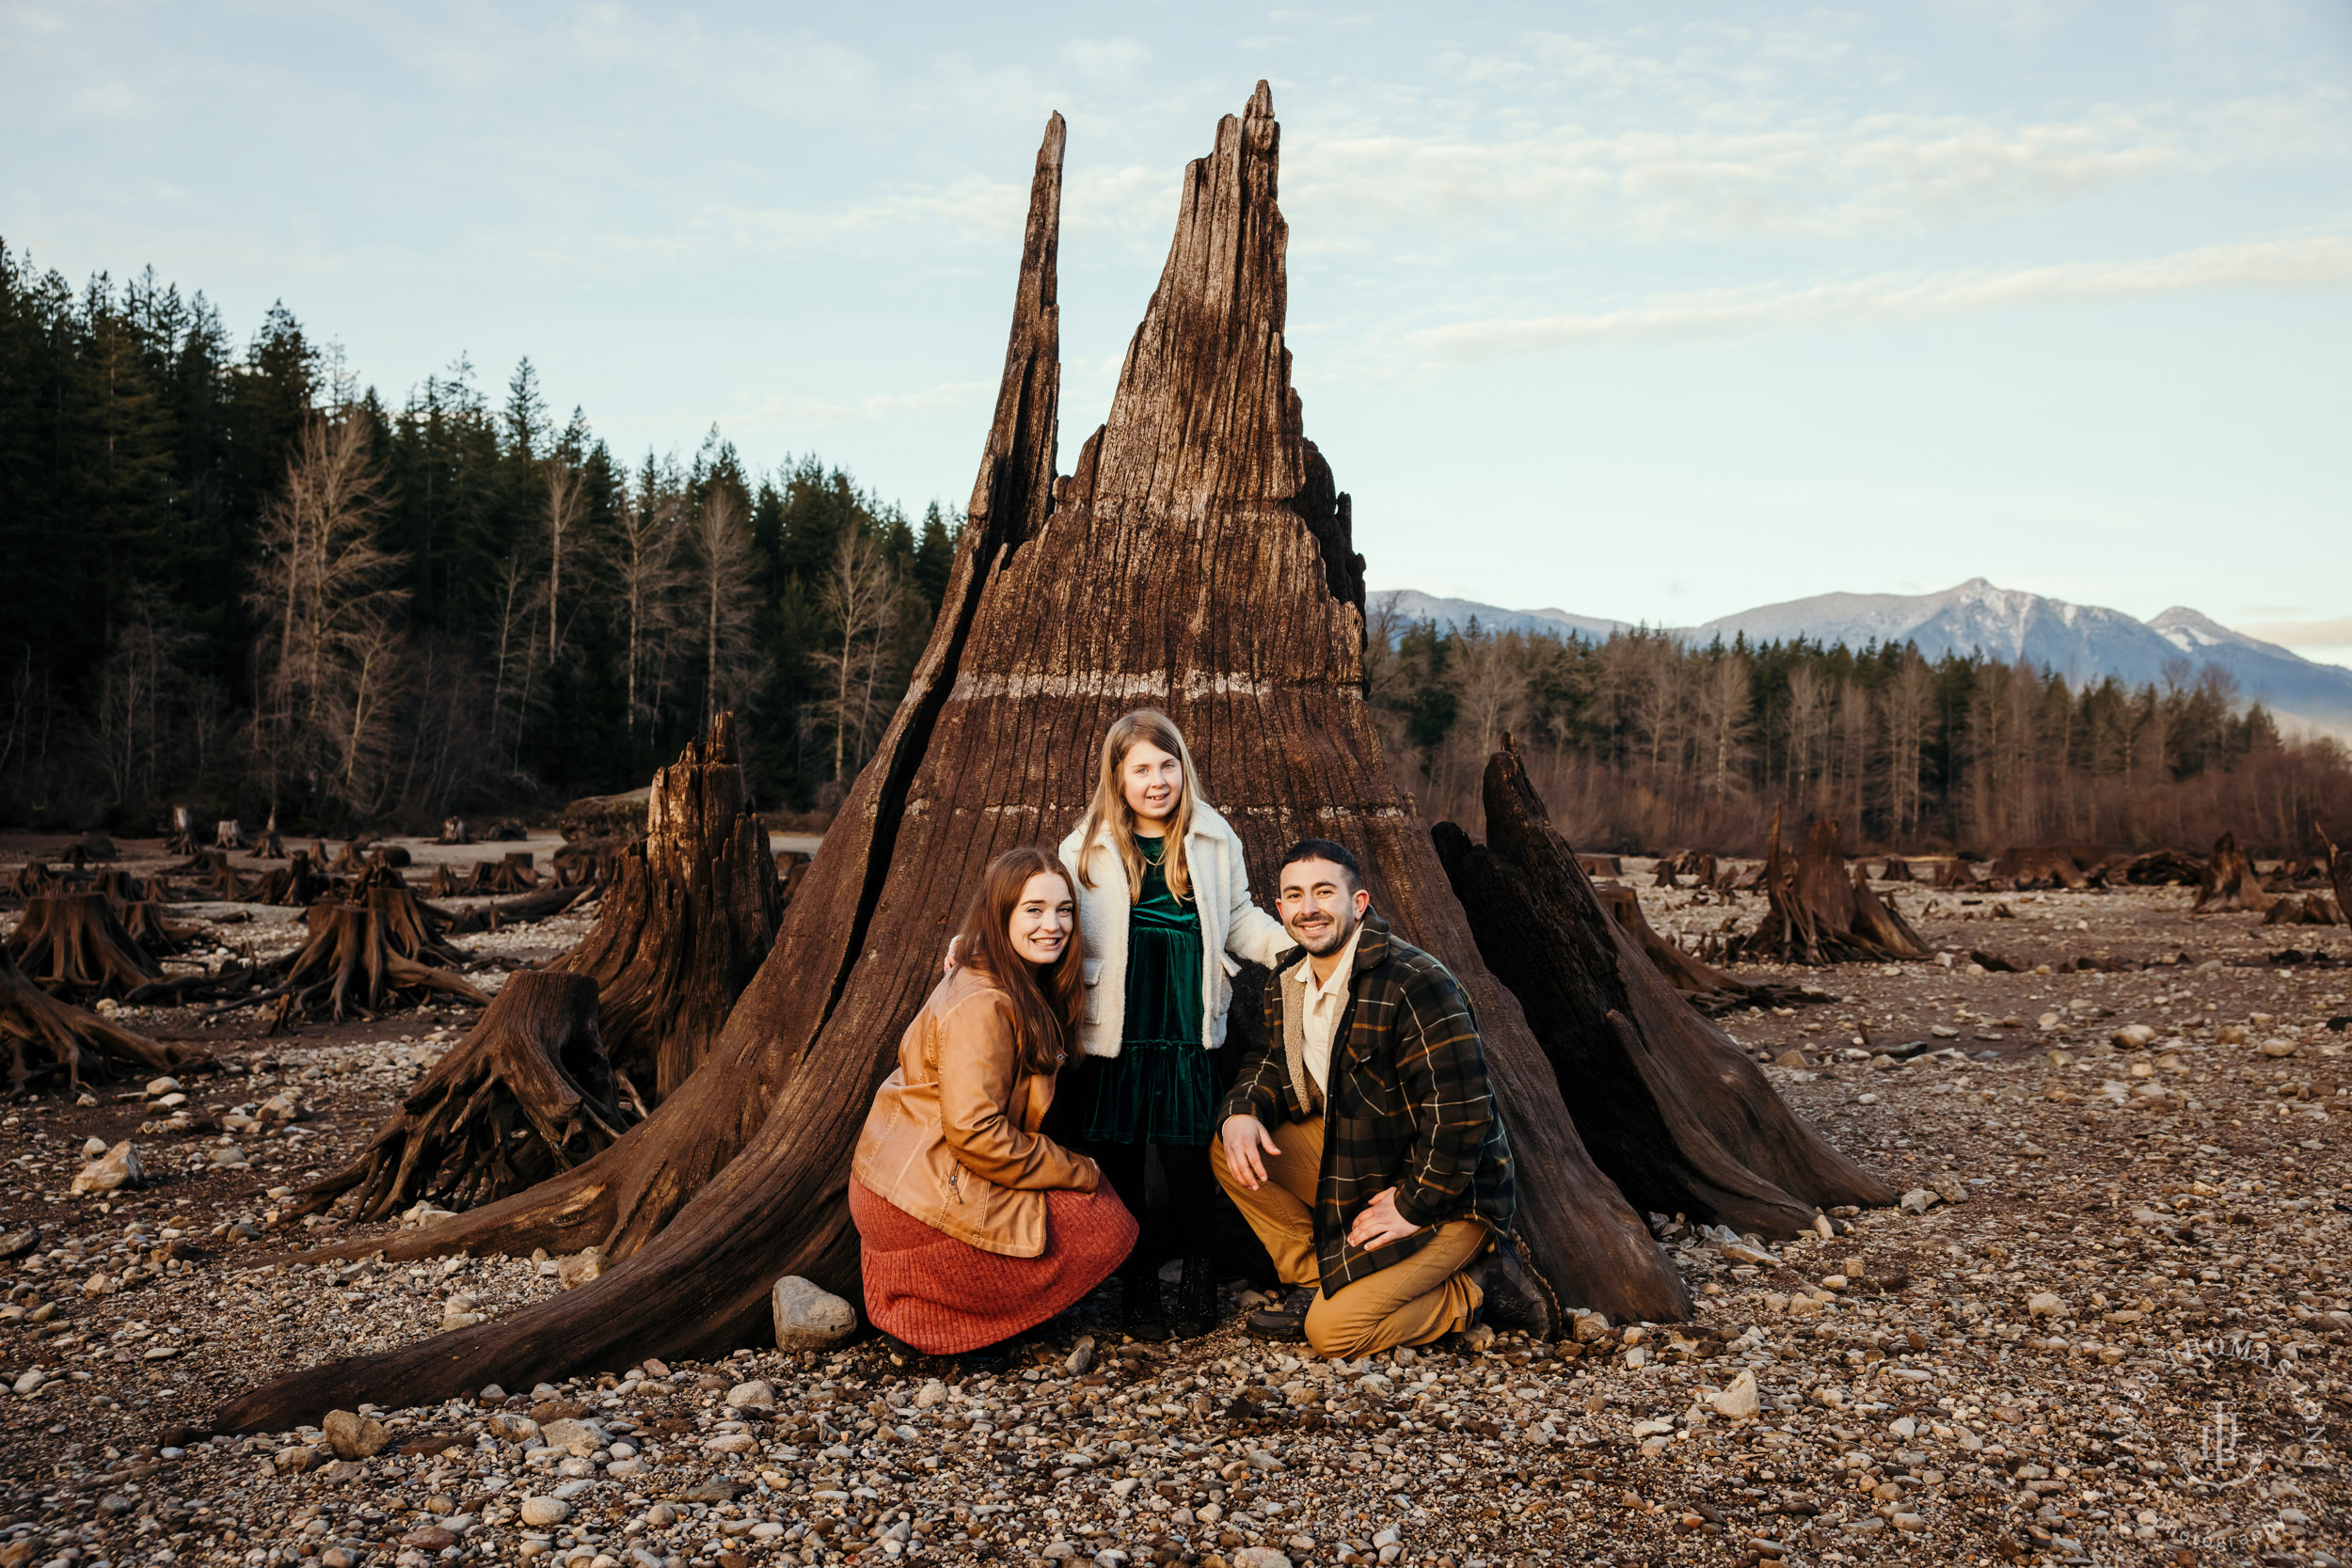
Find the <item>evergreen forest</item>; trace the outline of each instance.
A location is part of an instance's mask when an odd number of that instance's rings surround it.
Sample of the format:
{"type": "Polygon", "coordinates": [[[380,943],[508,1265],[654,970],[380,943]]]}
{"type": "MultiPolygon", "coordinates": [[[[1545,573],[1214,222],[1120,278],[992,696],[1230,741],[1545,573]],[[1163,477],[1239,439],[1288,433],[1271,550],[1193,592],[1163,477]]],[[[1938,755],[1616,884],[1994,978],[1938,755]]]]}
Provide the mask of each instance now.
{"type": "MultiPolygon", "coordinates": [[[[280,307],[240,342],[209,302],[146,275],[75,287],[0,245],[0,825],[152,832],[173,804],[303,832],[430,828],[449,814],[539,813],[574,797],[635,789],[723,707],[742,715],[756,797],[767,809],[826,814],[882,736],[943,596],[961,515],[933,501],[916,519],[811,454],[755,473],[715,428],[693,454],[615,454],[577,409],[559,417],[527,359],[493,397],[462,357],[392,404],[280,307]]],[[[1368,689],[1396,773],[1427,816],[1479,827],[1479,770],[1504,732],[1517,736],[1557,821],[1585,848],[1759,850],[1774,815],[1836,816],[1848,848],[1983,849],[2032,843],[2202,846],[2232,831],[2258,853],[2308,853],[2312,820],[2352,838],[2352,768],[2340,743],[2290,737],[2210,669],[2133,689],[2113,679],[2077,688],[2047,671],[1898,647],[1694,645],[1639,630],[1597,641],[1406,622],[1375,595],[1367,634],[1368,689]]]]}

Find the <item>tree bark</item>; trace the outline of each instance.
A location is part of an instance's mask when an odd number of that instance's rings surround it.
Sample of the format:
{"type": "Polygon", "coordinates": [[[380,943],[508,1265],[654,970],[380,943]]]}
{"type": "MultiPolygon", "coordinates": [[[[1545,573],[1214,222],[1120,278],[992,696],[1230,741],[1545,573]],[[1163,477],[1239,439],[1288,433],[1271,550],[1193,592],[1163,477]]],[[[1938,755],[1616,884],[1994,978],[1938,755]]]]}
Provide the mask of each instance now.
{"type": "Polygon", "coordinates": [[[1788,1108],[1755,1065],[1720,1029],[1682,1001],[1625,927],[1604,911],[1602,899],[1529,784],[1516,748],[1507,740],[1487,765],[1483,790],[1488,843],[1482,848],[1450,822],[1434,829],[1435,842],[1486,961],[1518,998],[1588,1148],[1602,1169],[1637,1206],[1780,1237],[1811,1227],[1818,1210],[1841,1204],[1888,1205],[1897,1196],[1885,1183],[1849,1162],[1788,1108]]]}
{"type": "Polygon", "coordinates": [[[2239,846],[2233,832],[2225,832],[2217,842],[2204,868],[2199,891],[2191,909],[2191,914],[2242,911],[2265,912],[2270,908],[2275,896],[2264,889],[2252,864],[2239,846]]]}
{"type": "Polygon", "coordinates": [[[614,1069],[650,1106],[674,1095],[704,1060],[740,995],[774,944],[783,902],[768,835],[753,808],[738,756],[734,716],[722,712],[707,741],[690,742],[677,763],[657,770],[649,794],[645,837],[619,852],[616,875],[602,896],[597,926],[580,944],[550,966],[593,978],[597,988],[603,1038],[614,1069]]]}
{"type": "Polygon", "coordinates": [[[1011,334],[996,412],[941,612],[907,693],[787,911],[776,942],[699,1072],[622,1140],[578,1170],[386,1247],[394,1254],[604,1244],[607,1271],[591,1285],[486,1325],[282,1380],[231,1402],[215,1418],[226,1429],[261,1429],[362,1398],[396,1404],[661,1354],[711,1354],[761,1338],[773,1279],[798,1274],[856,1297],[857,1243],[843,1197],[850,1152],[901,1032],[936,982],[946,935],[987,862],[1009,847],[1056,840],[1085,806],[1104,726],[1136,705],[1163,704],[1188,733],[1213,799],[1240,832],[1262,890],[1285,842],[1311,833],[1351,841],[1380,909],[1399,933],[1453,965],[1478,1009],[1518,1160],[1523,1237],[1559,1295],[1626,1318],[1666,1319],[1688,1311],[1681,1281],[1633,1211],[1592,1164],[1516,1004],[1483,967],[1411,804],[1391,785],[1363,693],[1361,561],[1350,549],[1349,504],[1303,431],[1283,338],[1285,228],[1274,198],[1278,132],[1263,84],[1245,116],[1221,122],[1214,153],[1186,169],[1175,245],[1125,362],[1108,422],[1083,445],[1073,475],[1053,475],[1058,381],[1055,261],[1064,128],[1055,116],[1038,160],[1011,334]]]}
{"type": "Polygon", "coordinates": [[[524,1189],[552,1174],[574,1167],[618,1138],[627,1123],[598,1031],[596,988],[590,978],[526,969],[512,974],[472,1030],[427,1073],[354,1162],[298,1195],[294,1213],[323,1212],[351,1194],[353,1221],[377,1220],[423,1199],[458,1211],[524,1189]]]}

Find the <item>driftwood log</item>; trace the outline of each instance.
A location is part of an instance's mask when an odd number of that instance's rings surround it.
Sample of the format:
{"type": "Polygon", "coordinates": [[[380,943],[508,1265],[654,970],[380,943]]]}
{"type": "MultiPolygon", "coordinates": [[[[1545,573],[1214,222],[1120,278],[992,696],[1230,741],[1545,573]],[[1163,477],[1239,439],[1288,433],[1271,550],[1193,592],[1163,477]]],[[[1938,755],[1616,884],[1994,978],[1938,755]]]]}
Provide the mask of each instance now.
{"type": "Polygon", "coordinates": [[[1451,822],[1433,829],[1435,843],[1487,965],[1512,990],[1548,1057],[1581,1136],[1602,1169],[1636,1206],[1782,1237],[1811,1227],[1819,1210],[1844,1204],[1884,1205],[1897,1199],[1885,1183],[1848,1161],[1792,1113],[1738,1045],[1682,999],[1626,927],[1605,911],[1602,898],[1549,820],[1509,738],[1486,766],[1483,793],[1488,843],[1481,847],[1451,822]]]}
{"type": "Polygon", "coordinates": [[[1884,961],[1926,959],[1931,950],[1897,911],[1875,895],[1860,864],[1850,875],[1836,847],[1836,823],[1825,817],[1813,823],[1802,852],[1792,857],[1784,850],[1777,809],[1763,879],[1770,905],[1756,931],[1734,942],[1732,951],[1741,958],[1815,965],[1851,960],[1884,961]]]}
{"type": "Polygon", "coordinates": [[[2222,833],[2205,864],[2191,914],[2242,911],[2265,912],[2270,908],[2275,896],[2266,891],[2233,832],[2222,833]]]}
{"type": "MultiPolygon", "coordinates": [[[[614,879],[602,896],[597,925],[586,939],[552,966],[592,978],[597,989],[601,1032],[614,1069],[649,1106],[670,1098],[701,1064],[774,942],[783,903],[768,835],[752,806],[739,754],[734,716],[721,714],[707,741],[690,742],[677,762],[656,772],[648,796],[645,836],[619,852],[614,879]]],[[[549,891],[569,901],[588,890],[558,887],[549,891]]]]}
{"type": "Polygon", "coordinates": [[[2204,880],[2207,863],[2199,858],[2175,849],[2165,848],[2129,858],[2122,868],[2120,880],[2135,885],[2199,885],[2204,880]]]}
{"type": "Polygon", "coordinates": [[[110,899],[102,892],[57,892],[40,894],[27,899],[24,917],[6,943],[16,964],[36,985],[52,993],[74,999],[122,998],[162,977],[162,968],[124,926],[110,899]]]}
{"type": "Polygon", "coordinates": [[[527,969],[511,974],[472,1030],[426,1074],[353,1163],[297,1195],[294,1213],[320,1212],[349,1196],[353,1221],[377,1220],[421,1201],[457,1211],[509,1195],[580,1164],[619,1137],[628,1119],[616,1102],[614,1080],[598,1035],[596,988],[586,977],[527,969]]]}
{"type": "Polygon", "coordinates": [[[763,1337],[771,1281],[792,1274],[856,1296],[857,1243],[843,1198],[850,1153],[900,1032],[937,981],[946,934],[987,862],[1007,847],[1057,840],[1086,805],[1099,740],[1110,720],[1142,703],[1164,704],[1192,740],[1211,797],[1241,832],[1254,885],[1268,889],[1283,845],[1308,833],[1341,837],[1363,859],[1374,900],[1396,931],[1451,964],[1475,1004],[1518,1161],[1519,1235],[1560,1298],[1622,1318],[1662,1322],[1688,1314],[1685,1288],[1639,1215],[1591,1161],[1517,1004],[1485,968],[1412,803],[1391,784],[1363,691],[1363,586],[1345,499],[1304,431],[1283,337],[1285,226],[1275,200],[1278,132],[1263,85],[1243,116],[1220,123],[1215,151],[1185,171],[1175,245],[1123,367],[1107,423],[1084,442],[1072,475],[1054,475],[1059,368],[1056,269],[1063,128],[1055,116],[1037,164],[1009,350],[996,411],[939,616],[891,725],[830,829],[771,951],[700,1071],[616,1144],[575,1171],[416,1233],[366,1243],[403,1258],[455,1251],[604,1248],[606,1272],[584,1288],[471,1328],[284,1378],[231,1402],[213,1418],[221,1430],[274,1429],[362,1399],[401,1405],[661,1354],[715,1354],[763,1337]]]}
{"type": "Polygon", "coordinates": [[[11,1096],[35,1091],[56,1078],[70,1094],[87,1080],[109,1078],[119,1071],[174,1072],[204,1059],[203,1054],[185,1047],[156,1041],[98,1014],[46,993],[16,962],[7,946],[0,944],[0,1043],[8,1053],[8,1088],[11,1096]]]}

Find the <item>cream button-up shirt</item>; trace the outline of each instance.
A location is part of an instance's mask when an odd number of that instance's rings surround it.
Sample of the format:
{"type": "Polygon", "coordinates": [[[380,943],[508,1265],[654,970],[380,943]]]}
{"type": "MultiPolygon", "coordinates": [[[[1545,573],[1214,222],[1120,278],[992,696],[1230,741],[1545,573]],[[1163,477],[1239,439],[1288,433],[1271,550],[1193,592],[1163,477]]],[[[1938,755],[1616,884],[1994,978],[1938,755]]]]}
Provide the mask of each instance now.
{"type": "Polygon", "coordinates": [[[1291,973],[1303,990],[1299,1002],[1304,1064],[1319,1095],[1327,1095],[1328,1069],[1338,1026],[1346,1007],[1356,950],[1363,929],[1360,920],[1326,982],[1315,981],[1311,957],[1296,964],[1291,973]]]}

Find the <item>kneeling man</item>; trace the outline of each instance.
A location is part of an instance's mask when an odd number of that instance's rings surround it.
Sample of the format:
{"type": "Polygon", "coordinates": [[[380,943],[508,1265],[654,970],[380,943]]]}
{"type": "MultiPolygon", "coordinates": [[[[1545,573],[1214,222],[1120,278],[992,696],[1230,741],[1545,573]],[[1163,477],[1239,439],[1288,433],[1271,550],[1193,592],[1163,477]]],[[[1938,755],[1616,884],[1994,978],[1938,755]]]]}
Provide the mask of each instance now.
{"type": "Polygon", "coordinates": [[[1289,1291],[1281,1306],[1250,1315],[1252,1331],[1273,1338],[1305,1338],[1318,1355],[1340,1358],[1427,1342],[1477,1323],[1543,1333],[1549,1315],[1509,1250],[1514,1200],[1512,1152],[1487,1079],[1479,1035],[1466,993],[1440,961],[1393,936],[1370,909],[1357,860],[1340,844],[1310,838],[1287,850],[1279,873],[1279,914],[1299,948],[1284,957],[1266,990],[1264,1048],[1247,1062],[1225,1101],[1213,1163],[1218,1179],[1269,1251],[1289,1291]]]}

